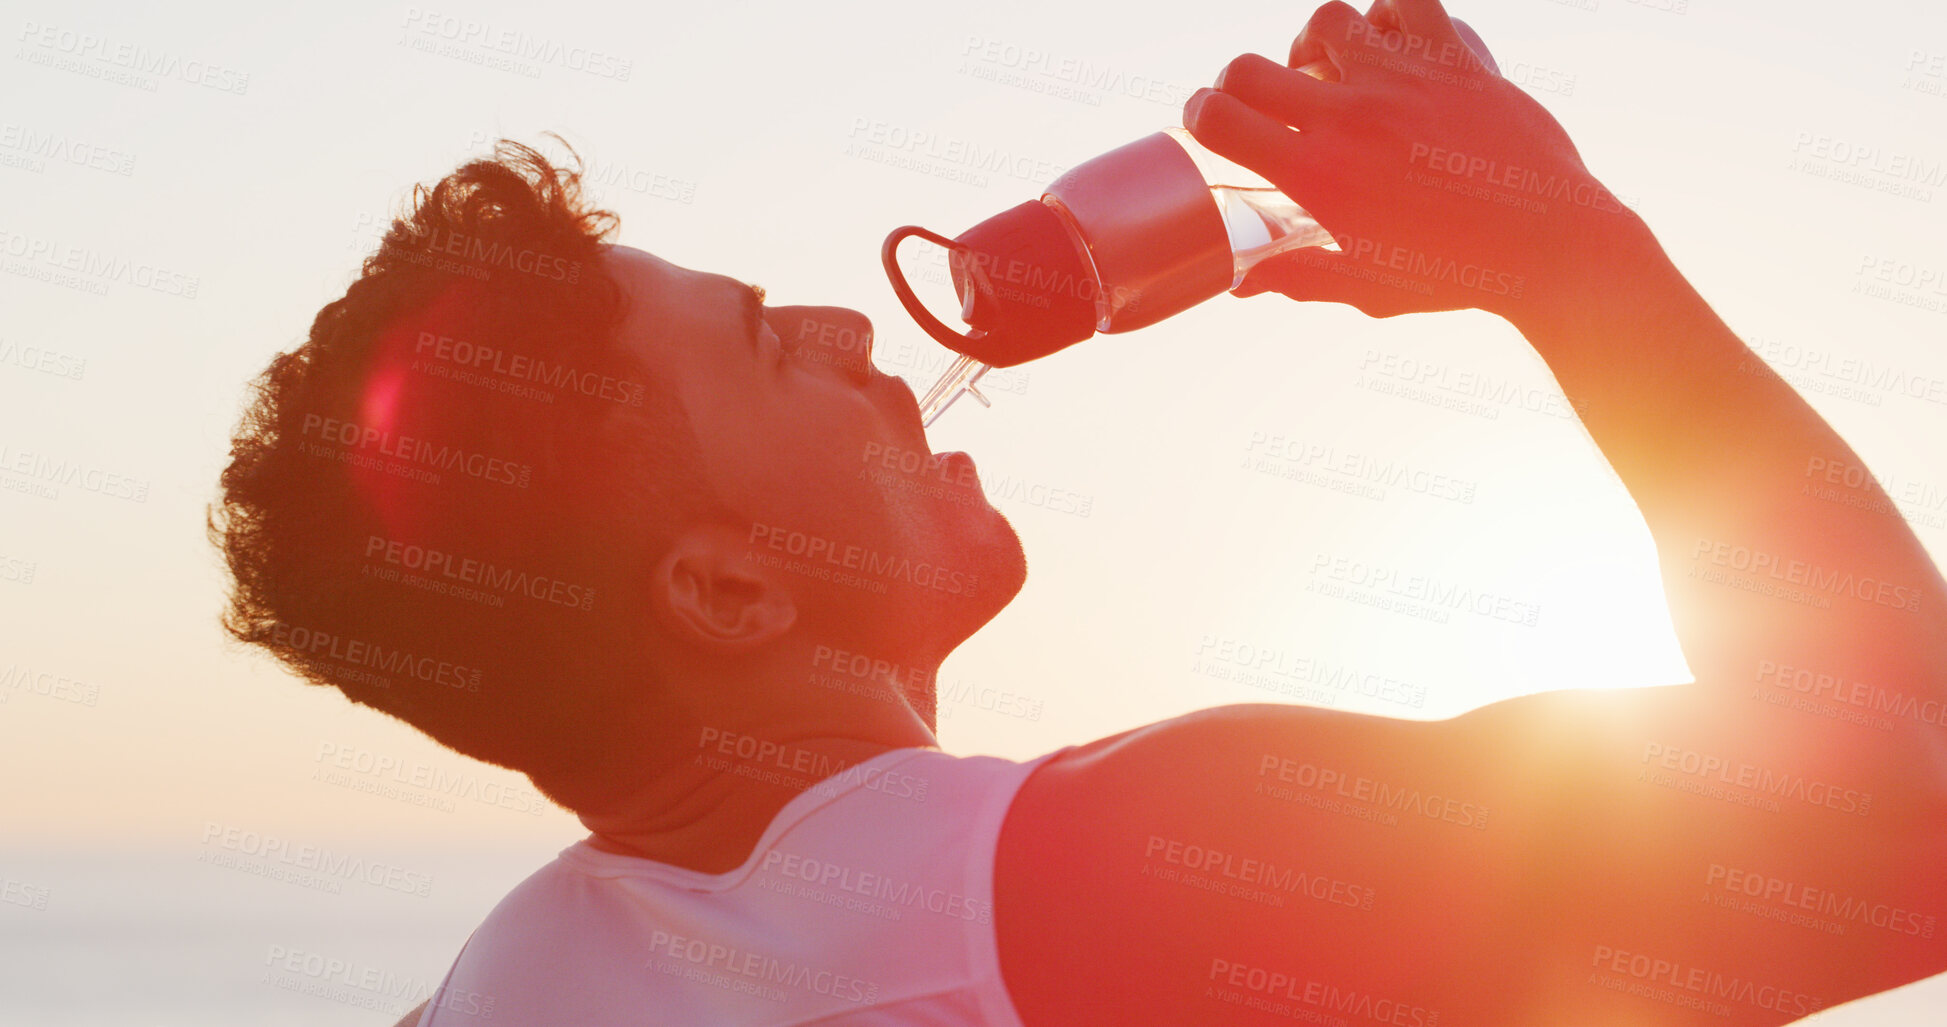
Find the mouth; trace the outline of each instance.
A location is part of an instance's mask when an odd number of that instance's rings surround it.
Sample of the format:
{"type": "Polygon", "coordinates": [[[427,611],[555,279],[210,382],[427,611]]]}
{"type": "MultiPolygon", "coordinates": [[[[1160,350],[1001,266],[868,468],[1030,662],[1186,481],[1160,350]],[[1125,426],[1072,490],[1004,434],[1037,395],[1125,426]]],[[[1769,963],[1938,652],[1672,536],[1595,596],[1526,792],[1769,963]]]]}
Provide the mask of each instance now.
{"type": "Polygon", "coordinates": [[[924,429],[918,399],[912,388],[904,379],[897,376],[888,374],[883,377],[890,382],[893,389],[903,398],[902,408],[910,408],[913,421],[920,423],[922,433],[924,429]]]}
{"type": "Polygon", "coordinates": [[[919,401],[911,386],[898,376],[887,376],[901,398],[899,405],[910,419],[919,443],[913,450],[927,454],[924,465],[928,476],[949,483],[961,483],[975,488],[979,487],[978,472],[974,460],[964,451],[933,452],[927,435],[919,401]]]}
{"type": "Polygon", "coordinates": [[[900,377],[885,374],[884,379],[889,383],[889,387],[896,395],[894,402],[899,409],[898,421],[910,422],[917,445],[913,447],[917,452],[927,453],[930,457],[932,453],[918,399],[911,386],[900,377]]]}

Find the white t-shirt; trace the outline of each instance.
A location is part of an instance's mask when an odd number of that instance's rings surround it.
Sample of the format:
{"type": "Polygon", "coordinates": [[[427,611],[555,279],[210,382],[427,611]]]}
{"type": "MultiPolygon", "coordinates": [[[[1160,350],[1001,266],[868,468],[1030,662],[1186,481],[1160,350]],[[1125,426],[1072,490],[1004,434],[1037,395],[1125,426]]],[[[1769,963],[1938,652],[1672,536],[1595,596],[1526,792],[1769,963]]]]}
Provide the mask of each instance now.
{"type": "Polygon", "coordinates": [[[575,843],[509,893],[474,932],[426,1009],[419,1027],[535,1027],[637,1025],[1000,1025],[1022,1027],[999,974],[992,901],[995,847],[1006,811],[1029,772],[1058,751],[1021,764],[993,757],[955,757],[933,749],[904,748],[880,754],[818,783],[782,807],[743,866],[712,875],[575,843]]]}

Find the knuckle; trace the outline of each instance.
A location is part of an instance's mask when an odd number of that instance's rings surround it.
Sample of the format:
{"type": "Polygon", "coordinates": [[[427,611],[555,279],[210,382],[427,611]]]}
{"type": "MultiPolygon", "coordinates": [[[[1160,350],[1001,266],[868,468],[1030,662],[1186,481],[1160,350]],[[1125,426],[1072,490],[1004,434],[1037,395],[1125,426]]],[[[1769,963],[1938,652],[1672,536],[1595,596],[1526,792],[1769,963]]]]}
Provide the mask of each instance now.
{"type": "Polygon", "coordinates": [[[1328,24],[1340,24],[1349,19],[1363,19],[1363,15],[1354,7],[1342,0],[1332,0],[1320,8],[1314,17],[1314,21],[1322,19],[1328,24]]]}
{"type": "Polygon", "coordinates": [[[1365,16],[1341,0],[1334,0],[1317,9],[1293,43],[1293,54],[1314,42],[1328,49],[1332,49],[1342,45],[1347,37],[1348,26],[1365,20],[1365,16]]]}
{"type": "Polygon", "coordinates": [[[1218,88],[1240,96],[1260,96],[1276,84],[1279,74],[1288,69],[1261,55],[1252,53],[1239,56],[1227,65],[1218,82],[1218,88]]]}
{"type": "Polygon", "coordinates": [[[1224,103],[1220,93],[1200,111],[1194,131],[1208,145],[1215,149],[1233,147],[1241,134],[1240,127],[1231,103],[1224,103]]]}

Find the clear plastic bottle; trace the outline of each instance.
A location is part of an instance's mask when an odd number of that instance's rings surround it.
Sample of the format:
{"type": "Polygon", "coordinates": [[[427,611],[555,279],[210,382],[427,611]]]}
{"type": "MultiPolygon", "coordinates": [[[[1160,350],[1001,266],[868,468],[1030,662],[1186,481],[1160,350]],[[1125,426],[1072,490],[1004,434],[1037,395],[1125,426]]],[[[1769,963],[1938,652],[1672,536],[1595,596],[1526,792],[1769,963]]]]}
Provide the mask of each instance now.
{"type": "Polygon", "coordinates": [[[1295,248],[1331,244],[1331,236],[1302,207],[1256,173],[1203,147],[1183,128],[1169,128],[1164,132],[1182,146],[1202,175],[1223,218],[1233,256],[1234,271],[1230,289],[1240,284],[1251,267],[1265,258],[1295,248]]]}
{"type": "Polygon", "coordinates": [[[887,267],[910,313],[959,356],[921,399],[922,420],[928,425],[963,394],[988,404],[977,383],[987,369],[1035,359],[1097,333],[1115,333],[1149,325],[1238,285],[1251,266],[1271,255],[1299,247],[1330,244],[1332,238],[1299,205],[1255,173],[1204,148],[1181,128],[1170,128],[1086,162],[1051,184],[1041,199],[998,214],[951,241],[904,228],[887,240],[887,267]],[[891,255],[903,233],[924,234],[953,251],[954,282],[970,332],[963,335],[937,323],[911,299],[891,255]]]}
{"type": "MultiPolygon", "coordinates": [[[[1182,129],[1171,127],[1071,167],[1040,197],[991,217],[951,240],[914,225],[895,229],[882,246],[882,262],[903,305],[926,332],[960,355],[921,399],[922,420],[928,425],[963,394],[990,405],[976,386],[986,370],[1034,360],[1093,336],[1142,328],[1236,287],[1255,263],[1295,248],[1332,245],[1332,238],[1301,206],[1257,174],[1204,148],[1182,129]],[[938,320],[915,296],[896,262],[897,245],[915,234],[948,249],[952,278],[968,332],[958,332],[938,320]]],[[[1456,19],[1454,27],[1490,70],[1499,71],[1476,33],[1456,19]]],[[[1298,69],[1319,79],[1336,80],[1337,69],[1323,60],[1298,69]]]]}

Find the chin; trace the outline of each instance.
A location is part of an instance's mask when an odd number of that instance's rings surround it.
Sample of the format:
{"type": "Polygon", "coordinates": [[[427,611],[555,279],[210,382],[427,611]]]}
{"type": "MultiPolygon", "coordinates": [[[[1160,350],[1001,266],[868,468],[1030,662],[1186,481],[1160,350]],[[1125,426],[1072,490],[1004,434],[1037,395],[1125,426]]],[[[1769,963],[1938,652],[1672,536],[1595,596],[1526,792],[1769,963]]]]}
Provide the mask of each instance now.
{"type": "Polygon", "coordinates": [[[1025,583],[1027,570],[1025,553],[1017,534],[1003,515],[989,505],[981,524],[974,526],[961,546],[956,547],[958,561],[978,576],[978,587],[971,595],[953,597],[947,611],[952,644],[956,645],[993,619],[1018,595],[1025,583]]]}
{"type": "Polygon", "coordinates": [[[1020,539],[1003,514],[984,501],[975,505],[960,496],[926,509],[909,523],[909,533],[900,542],[886,544],[881,551],[908,554],[909,566],[926,577],[895,582],[890,591],[868,599],[849,589],[839,588],[833,597],[842,607],[863,601],[874,611],[870,619],[888,630],[880,645],[909,651],[916,659],[939,661],[996,616],[1021,590],[1026,580],[1026,562],[1020,539]]]}
{"type": "Polygon", "coordinates": [[[917,682],[902,693],[908,705],[930,733],[937,739],[938,735],[937,713],[938,705],[937,690],[933,682],[917,682]]]}

